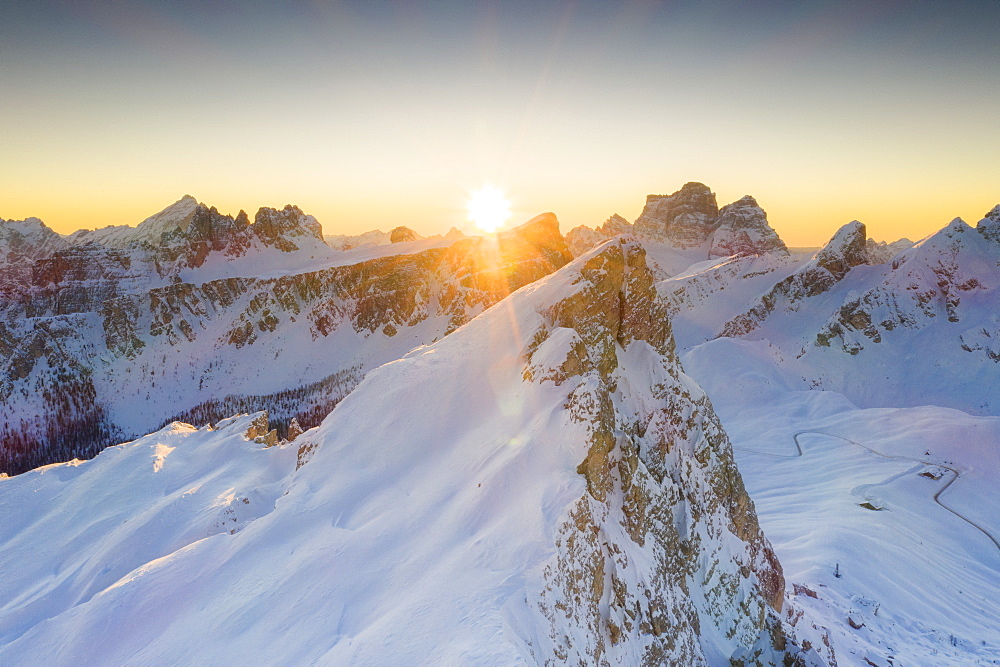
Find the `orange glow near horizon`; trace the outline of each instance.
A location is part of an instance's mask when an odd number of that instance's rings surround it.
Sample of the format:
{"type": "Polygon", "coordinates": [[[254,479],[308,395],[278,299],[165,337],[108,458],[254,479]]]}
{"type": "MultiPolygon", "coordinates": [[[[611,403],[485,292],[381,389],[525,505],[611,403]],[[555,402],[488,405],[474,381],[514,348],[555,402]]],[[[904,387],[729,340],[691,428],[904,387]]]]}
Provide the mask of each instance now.
{"type": "MultiPolygon", "coordinates": [[[[696,175],[666,179],[658,186],[647,176],[637,185],[620,184],[607,194],[583,189],[567,194],[558,190],[546,195],[544,183],[516,183],[519,193],[517,210],[508,210],[510,226],[519,224],[546,210],[556,212],[563,235],[577,225],[598,226],[614,212],[633,222],[642,211],[646,194],[669,194],[689,180],[701,180],[716,192],[720,207],[750,193],[766,212],[771,225],[788,246],[820,246],[826,243],[840,226],[856,219],[866,224],[869,237],[890,242],[905,237],[916,241],[942,228],[957,216],[974,226],[1000,199],[1000,191],[972,181],[962,188],[941,194],[929,183],[905,193],[897,188],[892,194],[869,188],[824,193],[817,187],[797,189],[755,178],[752,183],[715,183],[710,179],[696,175]]],[[[186,186],[115,189],[112,183],[102,189],[63,191],[57,196],[21,190],[0,191],[0,219],[15,220],[36,216],[59,234],[114,225],[134,226],[187,194],[230,215],[244,209],[252,216],[260,206],[280,208],[291,202],[317,218],[326,234],[358,234],[374,229],[388,230],[403,224],[423,235],[445,234],[452,226],[474,233],[488,228],[471,229],[472,212],[462,205],[462,189],[448,184],[407,197],[379,198],[373,193],[334,192],[321,196],[294,187],[283,193],[276,188],[255,191],[206,188],[207,192],[186,186]]]]}
{"type": "Polygon", "coordinates": [[[479,230],[488,233],[494,233],[503,227],[512,217],[510,203],[501,189],[491,185],[486,185],[470,194],[467,204],[468,220],[474,224],[479,230]]]}
{"type": "Polygon", "coordinates": [[[187,194],[228,214],[294,204],[320,221],[326,234],[355,234],[405,225],[425,236],[466,229],[466,192],[490,177],[516,195],[510,225],[552,210],[566,233],[576,225],[598,226],[614,212],[634,222],[649,194],[667,194],[697,180],[716,191],[719,205],[754,195],[780,237],[790,246],[821,246],[843,225],[857,218],[876,240],[926,237],[959,216],[973,225],[1000,200],[998,88],[993,33],[1000,11],[997,3],[925,3],[901,13],[873,2],[864,13],[849,3],[731,3],[726,11],[673,3],[254,3],[236,12],[216,3],[140,2],[132,3],[0,3],[0,42],[4,48],[0,122],[0,219],[39,218],[57,232],[136,224],[187,194]]]}

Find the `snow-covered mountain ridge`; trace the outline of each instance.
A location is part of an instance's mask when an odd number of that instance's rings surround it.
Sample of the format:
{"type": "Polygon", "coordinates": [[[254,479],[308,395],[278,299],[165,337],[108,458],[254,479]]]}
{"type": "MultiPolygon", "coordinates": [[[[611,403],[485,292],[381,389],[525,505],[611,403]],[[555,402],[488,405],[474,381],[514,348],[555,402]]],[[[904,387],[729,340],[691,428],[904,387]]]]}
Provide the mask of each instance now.
{"type": "Polygon", "coordinates": [[[251,415],[199,429],[177,424],[132,443],[108,449],[89,462],[54,465],[0,481],[0,505],[44,519],[16,522],[0,536],[0,560],[17,571],[0,611],[0,662],[76,663],[279,662],[342,664],[723,664],[819,664],[830,652],[821,644],[821,630],[799,623],[776,561],[734,464],[730,445],[706,396],[681,370],[669,333],[669,323],[641,245],[615,240],[509,296],[444,339],[373,371],[323,422],[291,443],[268,448],[250,440],[266,427],[251,415]],[[73,543],[68,562],[58,544],[73,543]]]}
{"type": "MultiPolygon", "coordinates": [[[[496,238],[421,239],[402,227],[386,243],[348,250],[287,251],[255,242],[243,256],[210,249],[202,265],[169,244],[194,231],[195,207],[183,202],[147,227],[166,242],[48,248],[40,221],[16,224],[20,250],[6,269],[0,324],[0,390],[5,411],[4,447],[69,435],[105,445],[176,419],[203,427],[174,424],[87,461],[53,465],[0,480],[0,510],[13,518],[0,533],[0,566],[10,573],[10,601],[0,600],[0,663],[296,662],[332,664],[629,664],[990,665],[1000,659],[995,630],[1000,596],[1000,510],[991,491],[1000,472],[1000,205],[973,227],[957,219],[920,242],[875,243],[861,222],[848,223],[815,253],[723,249],[724,231],[761,218],[746,199],[729,211],[726,226],[708,188],[687,186],[674,195],[654,197],[648,222],[660,224],[656,239],[615,215],[593,233],[574,261],[551,213],[496,238]],[[162,274],[147,258],[164,257],[162,274]]],[[[53,460],[70,458],[74,439],[53,460]]]]}
{"type": "MultiPolygon", "coordinates": [[[[996,361],[1000,296],[1000,247],[995,232],[1000,216],[995,208],[974,228],[959,219],[882,263],[885,254],[871,255],[863,224],[855,222],[845,226],[814,257],[758,297],[750,308],[716,325],[720,335],[767,340],[801,362],[801,373],[817,386],[840,391],[864,407],[934,404],[966,410],[976,414],[1000,414],[1000,369],[996,361]]],[[[704,303],[684,306],[691,313],[724,312],[719,309],[706,309],[704,303]]]]}
{"type": "Polygon", "coordinates": [[[99,447],[152,430],[175,416],[218,420],[234,409],[269,409],[283,431],[293,416],[311,427],[370,369],[398,357],[416,345],[442,337],[517,288],[560,267],[570,259],[554,216],[545,214],[516,229],[491,237],[394,243],[391,247],[338,252],[325,245],[313,219],[290,206],[282,211],[263,209],[248,229],[202,205],[184,200],[134,229],[140,240],[114,236],[116,247],[87,242],[38,259],[29,266],[30,282],[6,281],[0,300],[0,394],[6,413],[1,432],[4,471],[15,472],[47,462],[92,455],[99,447]],[[234,274],[227,255],[239,249],[242,269],[234,274]],[[149,242],[158,234],[162,245],[149,242]]]}

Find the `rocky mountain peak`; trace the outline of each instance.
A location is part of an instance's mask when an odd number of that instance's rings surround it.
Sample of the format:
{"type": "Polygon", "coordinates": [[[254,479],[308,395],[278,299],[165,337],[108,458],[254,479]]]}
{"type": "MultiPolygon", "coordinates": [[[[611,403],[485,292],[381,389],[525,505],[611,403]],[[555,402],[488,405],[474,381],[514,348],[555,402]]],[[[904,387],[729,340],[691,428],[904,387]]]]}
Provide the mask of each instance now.
{"type": "Polygon", "coordinates": [[[722,257],[741,254],[761,254],[767,252],[789,255],[787,247],[770,226],[765,213],[752,196],[747,195],[736,201],[723,207],[714,225],[715,229],[712,235],[712,243],[708,257],[722,257]]]}
{"type": "Polygon", "coordinates": [[[720,209],[714,193],[704,184],[690,181],[679,190],[669,195],[649,195],[642,213],[633,225],[616,213],[596,229],[581,225],[571,230],[565,238],[574,255],[578,256],[610,237],[622,234],[633,234],[639,238],[661,242],[681,250],[696,249],[705,252],[705,259],[738,255],[759,255],[769,253],[788,256],[787,247],[768,223],[766,214],[753,197],[748,195],[720,209]]]}
{"type": "Polygon", "coordinates": [[[846,276],[853,267],[870,263],[869,258],[865,225],[858,221],[852,221],[839,229],[825,246],[807,263],[783,280],[779,282],[766,294],[759,298],[749,310],[733,318],[724,324],[719,335],[734,337],[743,336],[758,329],[765,320],[778,310],[797,310],[805,299],[825,293],[846,276]]]}
{"type": "Polygon", "coordinates": [[[23,220],[6,220],[0,219],[0,267],[22,264],[46,255],[65,247],[66,243],[63,237],[52,230],[39,219],[35,217],[30,217],[23,220]]]}
{"type": "Polygon", "coordinates": [[[830,240],[815,256],[816,265],[828,271],[838,280],[844,276],[852,267],[869,263],[869,258],[867,250],[867,235],[865,225],[858,221],[852,221],[839,229],[830,240]]]}
{"type": "Polygon", "coordinates": [[[242,231],[233,217],[220,213],[216,207],[209,207],[204,204],[198,204],[188,218],[186,227],[178,227],[173,233],[166,231],[160,239],[162,245],[171,245],[176,239],[182,243],[186,242],[199,241],[210,243],[214,249],[221,249],[233,234],[242,231]]]}
{"type": "Polygon", "coordinates": [[[399,226],[390,231],[390,243],[397,243],[414,241],[420,238],[416,232],[408,227],[404,226],[399,226]]]}
{"type": "Polygon", "coordinates": [[[977,224],[977,231],[986,238],[994,242],[1000,243],[1000,203],[985,215],[984,219],[977,224]]]}
{"type": "Polygon", "coordinates": [[[776,658],[770,637],[785,637],[775,612],[782,608],[783,584],[782,570],[759,528],[753,506],[732,460],[731,446],[703,392],[685,381],[674,348],[666,306],[657,293],[643,247],[632,238],[612,239],[576,260],[529,297],[541,304],[542,323],[530,338],[523,377],[533,384],[554,384],[568,394],[565,404],[575,428],[586,427],[588,451],[576,470],[587,482],[587,494],[574,503],[564,525],[559,529],[555,559],[545,567],[544,585],[535,603],[548,620],[552,644],[533,647],[574,663],[703,664],[699,642],[708,637],[726,637],[726,654],[740,655],[733,645],[752,646],[776,658]],[[751,624],[724,616],[731,605],[748,605],[755,609],[751,624]],[[747,585],[714,587],[713,581],[732,577],[747,585]],[[728,534],[739,541],[701,540],[694,536],[728,534]],[[704,600],[688,593],[696,587],[710,591],[704,600]],[[569,641],[573,637],[587,636],[585,643],[569,641]],[[558,600],[575,599],[571,606],[558,600]]]}
{"type": "Polygon", "coordinates": [[[288,203],[282,210],[266,207],[259,208],[252,227],[253,234],[266,245],[273,246],[286,252],[296,250],[300,247],[295,243],[301,239],[314,239],[323,244],[323,238],[321,225],[313,216],[305,214],[301,209],[288,203]]]}
{"type": "Polygon", "coordinates": [[[136,233],[150,237],[156,237],[175,228],[186,230],[192,221],[196,211],[201,209],[208,210],[204,204],[200,204],[195,198],[189,195],[184,195],[181,199],[139,223],[136,228],[136,233]]]}
{"type": "Polygon", "coordinates": [[[971,230],[971,226],[960,217],[956,217],[939,232],[952,237],[955,234],[963,234],[971,230]]]}
{"type": "Polygon", "coordinates": [[[562,236],[559,230],[559,222],[556,215],[551,212],[544,212],[532,218],[518,226],[500,233],[502,235],[508,235],[515,234],[532,239],[549,240],[551,241],[557,239],[562,240],[562,236]]]}
{"type": "Polygon", "coordinates": [[[613,236],[630,233],[632,232],[633,225],[620,215],[616,213],[608,218],[598,229],[597,231],[606,236],[613,236]]]}
{"type": "Polygon", "coordinates": [[[34,230],[43,234],[45,229],[51,231],[43,221],[36,217],[29,217],[22,220],[5,220],[0,217],[0,230],[4,230],[4,234],[12,230],[19,229],[23,233],[30,230],[34,230]]]}
{"type": "Polygon", "coordinates": [[[668,242],[679,248],[690,248],[702,245],[710,233],[719,211],[715,195],[705,184],[690,181],[679,190],[669,195],[648,195],[646,204],[635,224],[636,234],[668,242]]]}

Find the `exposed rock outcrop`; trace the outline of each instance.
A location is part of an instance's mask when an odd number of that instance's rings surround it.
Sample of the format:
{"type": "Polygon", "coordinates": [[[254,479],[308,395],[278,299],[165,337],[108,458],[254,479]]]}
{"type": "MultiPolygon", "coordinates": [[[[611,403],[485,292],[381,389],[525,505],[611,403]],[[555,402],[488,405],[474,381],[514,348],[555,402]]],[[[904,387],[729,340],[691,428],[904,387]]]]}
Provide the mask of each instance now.
{"type": "Polygon", "coordinates": [[[390,233],[390,243],[397,243],[414,241],[420,238],[418,234],[410,228],[404,226],[400,226],[393,229],[390,233]]]}
{"type": "Polygon", "coordinates": [[[623,233],[631,233],[641,239],[648,239],[663,243],[678,249],[703,252],[705,259],[738,255],[758,255],[770,253],[785,256],[789,255],[787,248],[768,223],[766,215],[752,196],[746,196],[720,209],[714,193],[704,184],[691,182],[669,195],[649,195],[644,209],[633,226],[616,214],[595,230],[585,227],[577,227],[567,235],[567,241],[575,255],[581,254],[606,238],[623,233]]]}
{"type": "Polygon", "coordinates": [[[792,311],[798,310],[804,299],[822,294],[845,277],[853,267],[870,264],[867,246],[866,228],[861,222],[853,221],[839,229],[828,243],[804,266],[777,284],[757,301],[748,311],[732,319],[724,325],[719,335],[736,337],[745,335],[757,329],[763,321],[778,309],[792,311]]]}
{"type": "MultiPolygon", "coordinates": [[[[159,428],[166,419],[191,412],[216,415],[212,399],[248,412],[273,408],[283,391],[297,391],[302,413],[281,406],[282,428],[294,416],[311,427],[362,378],[364,370],[389,361],[417,344],[428,343],[451,332],[515,290],[563,266],[572,259],[551,213],[489,239],[472,236],[447,246],[326,269],[292,272],[274,277],[226,277],[193,284],[181,280],[175,270],[205,261],[212,252],[231,253],[300,252],[290,248],[322,243],[319,226],[297,208],[261,209],[251,225],[244,214],[233,218],[182,200],[175,209],[153,220],[162,245],[151,247],[147,233],[139,246],[126,244],[119,234],[113,248],[92,241],[60,251],[32,264],[32,286],[9,284],[10,292],[0,291],[0,345],[11,352],[0,363],[0,396],[25,414],[47,415],[57,403],[61,375],[49,369],[71,367],[102,378],[87,405],[107,408],[126,403],[135,406],[126,412],[149,417],[136,427],[113,422],[91,430],[96,437],[119,431],[126,437],[159,428]],[[218,368],[233,353],[267,354],[260,367],[273,363],[287,375],[283,353],[287,340],[340,342],[323,364],[297,383],[251,392],[260,403],[245,403],[223,383],[218,368]],[[169,385],[170,399],[162,400],[157,383],[169,385]],[[325,381],[337,377],[335,396],[325,381]],[[157,259],[153,266],[144,260],[151,252],[157,259]],[[164,271],[173,279],[161,281],[158,271],[164,271]],[[398,345],[383,342],[400,334],[398,345]]],[[[66,439],[77,441],[84,456],[112,441],[91,441],[58,428],[47,429],[41,418],[23,423],[10,421],[0,438],[23,437],[28,444],[0,461],[0,470],[15,472],[46,462],[45,449],[63,451],[66,439]]],[[[306,358],[295,363],[318,366],[306,358]]]]}
{"type": "Polygon", "coordinates": [[[705,244],[712,232],[719,214],[719,210],[715,195],[708,187],[701,183],[689,182],[679,190],[669,195],[648,195],[645,207],[635,222],[636,235],[665,242],[678,248],[686,249],[699,247],[705,244]]]}
{"type": "Polygon", "coordinates": [[[787,255],[788,251],[785,245],[769,225],[764,211],[758,205],[755,199],[748,195],[737,201],[723,207],[713,226],[709,257],[724,257],[734,255],[757,255],[767,253],[787,255]]]}
{"type": "Polygon", "coordinates": [[[535,332],[526,356],[525,379],[569,388],[569,414],[589,431],[589,452],[577,469],[587,480],[588,494],[577,502],[556,536],[556,555],[543,572],[544,585],[534,602],[549,622],[548,642],[530,647],[540,664],[706,664],[702,646],[719,640],[737,664],[765,665],[795,659],[799,651],[779,617],[785,592],[781,568],[762,533],[732,457],[729,442],[705,394],[683,374],[674,349],[666,307],[657,294],[640,244],[624,240],[608,242],[567,269],[580,271],[573,292],[545,310],[545,324],[535,332]],[[650,382],[634,381],[639,365],[650,382]]]}
{"type": "Polygon", "coordinates": [[[977,225],[977,231],[985,238],[995,243],[1000,244],[1000,203],[992,209],[991,209],[977,225]]]}
{"type": "Polygon", "coordinates": [[[566,243],[574,257],[581,255],[605,240],[613,236],[633,233],[633,225],[618,214],[614,214],[595,230],[583,225],[573,228],[566,236],[566,243]]]}
{"type": "Polygon", "coordinates": [[[67,238],[70,246],[98,248],[105,252],[112,251],[126,252],[134,263],[154,266],[158,276],[176,275],[183,270],[201,268],[213,253],[226,258],[238,258],[257,251],[272,249],[288,253],[325,247],[321,227],[315,218],[302,212],[298,207],[289,204],[280,210],[264,207],[258,210],[252,224],[244,210],[234,217],[220,213],[216,208],[199,203],[191,196],[185,195],[182,199],[134,227],[120,226],[78,231],[67,238]]]}
{"type": "MultiPolygon", "coordinates": [[[[850,294],[817,334],[815,344],[826,347],[834,345],[851,354],[858,354],[868,343],[881,343],[886,333],[898,328],[919,330],[938,320],[957,323],[965,319],[964,299],[982,298],[1000,288],[1000,237],[992,233],[995,225],[1000,226],[1000,212],[998,207],[990,212],[998,215],[994,218],[987,217],[974,229],[958,217],[938,232],[899,254],[892,260],[890,269],[879,283],[863,292],[850,294]]],[[[975,328],[961,335],[961,344],[966,351],[984,352],[989,359],[992,335],[988,326],[981,327],[982,335],[975,328]]]]}

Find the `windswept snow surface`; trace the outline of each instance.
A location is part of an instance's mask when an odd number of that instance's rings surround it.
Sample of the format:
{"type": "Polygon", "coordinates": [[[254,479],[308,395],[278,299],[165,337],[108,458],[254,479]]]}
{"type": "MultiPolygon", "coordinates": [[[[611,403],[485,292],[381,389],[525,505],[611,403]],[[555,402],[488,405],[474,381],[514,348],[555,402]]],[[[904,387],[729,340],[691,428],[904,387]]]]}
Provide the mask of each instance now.
{"type": "Polygon", "coordinates": [[[407,242],[342,250],[335,250],[316,240],[311,247],[290,253],[271,248],[262,249],[252,256],[238,257],[212,256],[198,269],[188,269],[178,273],[182,281],[199,284],[223,278],[236,277],[250,277],[266,279],[358,264],[366,261],[401,255],[415,254],[430,249],[448,247],[460,239],[438,237],[407,242]]]}
{"type": "MultiPolygon", "coordinates": [[[[290,443],[267,448],[244,437],[255,416],[227,419],[213,430],[176,424],[134,442],[107,449],[90,461],[56,464],[0,481],[0,568],[5,578],[0,610],[0,664],[214,664],[507,665],[530,661],[530,649],[555,641],[583,647],[592,637],[549,637],[544,612],[530,604],[556,554],[557,536],[588,486],[577,468],[588,454],[589,430],[565,407],[573,384],[524,381],[526,338],[544,324],[548,308],[582,289],[578,269],[583,259],[524,288],[442,340],[374,370],[321,424],[290,443]]],[[[625,401],[648,401],[659,370],[652,370],[653,347],[636,340],[618,354],[625,401]]],[[[698,535],[699,543],[716,545],[723,562],[700,567],[731,571],[730,550],[747,548],[733,534],[698,535]]],[[[704,616],[699,634],[707,651],[731,653],[736,642],[704,616]]],[[[644,557],[653,560],[653,538],[627,573],[645,572],[644,557]]],[[[557,333],[547,346],[572,346],[574,338],[557,333]]],[[[692,588],[713,576],[698,570],[692,576],[692,588]]],[[[614,650],[640,654],[637,642],[614,650]]],[[[688,391],[701,393],[686,377],[681,379],[688,391]]]]}
{"type": "Polygon", "coordinates": [[[838,392],[810,390],[796,363],[767,342],[722,338],[692,348],[683,358],[685,367],[706,389],[731,438],[743,478],[756,505],[761,523],[783,566],[787,588],[810,622],[827,627],[840,665],[1000,665],[1000,497],[996,492],[1000,471],[1000,420],[935,406],[859,409],[838,392]]]}
{"type": "MultiPolygon", "coordinates": [[[[523,383],[520,330],[539,316],[510,299],[455,334],[374,371],[322,423],[291,444],[266,449],[243,438],[248,417],[212,432],[176,425],[132,443],[107,449],[91,461],[53,465],[0,481],[0,514],[6,518],[0,537],[6,595],[0,610],[0,664],[502,664],[520,662],[519,648],[506,637],[505,605],[523,605],[525,580],[551,554],[552,534],[566,505],[586,494],[586,484],[575,468],[586,455],[584,425],[572,423],[563,407],[564,389],[523,383]],[[309,442],[317,446],[311,461],[295,472],[296,449],[309,442]]],[[[568,286],[550,283],[545,289],[556,292],[568,286]]]]}

